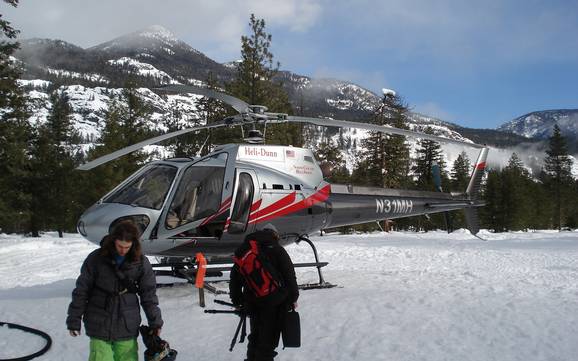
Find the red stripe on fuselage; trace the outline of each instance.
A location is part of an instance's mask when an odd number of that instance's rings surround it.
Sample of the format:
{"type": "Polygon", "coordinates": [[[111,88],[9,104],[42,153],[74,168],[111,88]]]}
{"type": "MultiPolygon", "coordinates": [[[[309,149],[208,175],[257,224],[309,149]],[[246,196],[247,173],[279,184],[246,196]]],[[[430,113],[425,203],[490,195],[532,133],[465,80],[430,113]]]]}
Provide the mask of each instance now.
{"type": "Polygon", "coordinates": [[[307,198],[282,209],[275,211],[265,215],[258,219],[253,219],[248,222],[251,223],[259,223],[267,221],[271,219],[284,216],[288,214],[296,212],[303,209],[308,208],[317,203],[325,201],[329,196],[331,190],[330,185],[327,185],[314,194],[307,198]]]}
{"type": "Polygon", "coordinates": [[[222,203],[218,211],[214,214],[205,219],[201,224],[201,226],[206,224],[218,216],[223,213],[230,208],[231,202],[231,197],[229,197],[222,203]]]}
{"type": "Polygon", "coordinates": [[[261,205],[262,201],[262,199],[259,199],[258,201],[254,203],[251,207],[250,212],[253,212],[259,209],[261,205]]]}
{"type": "Polygon", "coordinates": [[[276,211],[287,206],[291,205],[295,200],[296,196],[296,192],[293,192],[278,201],[250,215],[249,223],[252,223],[255,219],[276,211]]]}

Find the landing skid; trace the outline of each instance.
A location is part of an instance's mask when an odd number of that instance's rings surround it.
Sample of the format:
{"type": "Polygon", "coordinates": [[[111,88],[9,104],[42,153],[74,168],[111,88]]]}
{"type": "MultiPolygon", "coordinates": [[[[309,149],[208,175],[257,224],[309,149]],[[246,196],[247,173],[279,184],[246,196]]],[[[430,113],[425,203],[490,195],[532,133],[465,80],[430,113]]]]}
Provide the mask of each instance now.
{"type": "Polygon", "coordinates": [[[329,262],[320,262],[317,251],[315,246],[311,240],[305,236],[300,236],[296,243],[298,244],[302,241],[304,241],[310,245],[313,251],[315,259],[315,263],[298,263],[293,266],[297,268],[302,267],[316,267],[318,272],[319,282],[317,283],[312,283],[302,284],[298,285],[299,289],[305,290],[314,289],[331,288],[336,287],[336,285],[326,282],[323,277],[321,268],[327,266],[329,262]]]}
{"type": "MultiPolygon", "coordinates": [[[[187,283],[195,287],[198,264],[196,258],[164,258],[158,263],[152,265],[156,276],[165,276],[182,279],[187,283]],[[171,268],[169,269],[159,269],[157,268],[171,268]]],[[[302,240],[309,244],[313,251],[315,262],[299,263],[294,264],[294,268],[316,267],[318,272],[319,282],[302,284],[298,285],[299,289],[304,290],[330,288],[337,286],[325,281],[322,272],[322,268],[328,265],[328,262],[320,262],[316,248],[312,241],[305,236],[300,236],[296,242],[298,245],[302,240]]],[[[233,263],[230,258],[212,259],[207,265],[205,277],[210,278],[223,277],[223,273],[230,271],[233,263]]],[[[205,280],[203,284],[203,288],[199,288],[200,296],[206,290],[214,295],[227,294],[229,293],[212,285],[219,282],[228,281],[223,279],[211,281],[205,280]]],[[[171,287],[180,283],[172,282],[157,282],[157,287],[171,287]]]]}

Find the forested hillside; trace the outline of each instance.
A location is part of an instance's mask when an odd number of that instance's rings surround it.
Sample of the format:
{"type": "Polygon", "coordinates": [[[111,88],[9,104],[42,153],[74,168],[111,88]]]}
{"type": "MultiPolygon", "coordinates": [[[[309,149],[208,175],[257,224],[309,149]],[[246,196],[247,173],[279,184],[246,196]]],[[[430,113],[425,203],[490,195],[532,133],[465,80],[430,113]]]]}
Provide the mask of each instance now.
{"type": "MultiPolygon", "coordinates": [[[[242,59],[231,64],[219,64],[175,37],[166,29],[156,26],[86,49],[59,40],[37,39],[15,42],[17,30],[1,18],[4,37],[0,44],[0,70],[2,74],[0,92],[0,231],[37,234],[47,230],[72,231],[81,212],[146,162],[155,158],[205,155],[214,145],[241,141],[241,129],[228,129],[190,135],[133,153],[89,172],[73,170],[81,163],[162,133],[213,122],[229,115],[231,110],[219,102],[196,95],[163,95],[153,89],[166,84],[188,84],[207,87],[229,93],[251,104],[266,105],[270,111],[301,115],[328,117],[386,125],[502,147],[537,142],[521,136],[493,130],[468,129],[412,112],[400,95],[379,96],[350,82],[328,79],[318,80],[281,70],[270,51],[272,36],[266,32],[264,21],[253,16],[250,21],[251,32],[240,40],[242,59]]],[[[329,181],[395,188],[436,190],[432,178],[432,165],[441,166],[442,189],[446,191],[464,192],[475,154],[452,150],[430,141],[353,130],[323,129],[310,126],[278,125],[267,130],[267,143],[313,147],[319,161],[331,163],[335,171],[329,181]]],[[[578,227],[578,202],[567,202],[578,199],[577,167],[569,151],[569,143],[558,126],[553,126],[551,135],[534,154],[514,153],[505,164],[491,164],[483,192],[487,205],[482,212],[483,226],[496,231],[541,228],[578,227]],[[533,167],[528,166],[528,159],[535,159],[533,167]]],[[[442,215],[397,221],[393,227],[418,230],[463,227],[462,214],[456,214],[449,225],[442,215]]],[[[370,224],[357,229],[373,229],[378,225],[370,224]]],[[[17,0],[7,2],[16,7],[17,0]]]]}

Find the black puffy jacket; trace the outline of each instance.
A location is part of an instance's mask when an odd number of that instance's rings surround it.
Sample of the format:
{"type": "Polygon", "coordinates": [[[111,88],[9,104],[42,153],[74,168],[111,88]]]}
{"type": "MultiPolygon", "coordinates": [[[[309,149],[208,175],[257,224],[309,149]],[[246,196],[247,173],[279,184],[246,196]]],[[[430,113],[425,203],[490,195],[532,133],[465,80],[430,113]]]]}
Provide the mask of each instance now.
{"type": "Polygon", "coordinates": [[[141,323],[140,306],[144,309],[150,328],[160,328],[163,324],[156,294],[156,280],[150,263],[145,256],[141,256],[139,260],[132,262],[126,261],[116,270],[117,266],[112,258],[101,254],[101,248],[90,253],[82,265],[81,273],[76,282],[76,287],[72,293],[72,300],[68,309],[67,326],[68,330],[80,330],[81,318],[84,322],[85,331],[88,336],[108,341],[114,341],[130,339],[138,336],[138,329],[141,323]],[[129,291],[124,292],[128,280],[133,280],[136,289],[129,287],[129,291]],[[124,277],[125,281],[120,280],[124,277]]]}
{"type": "MultiPolygon", "coordinates": [[[[299,294],[294,267],[290,257],[285,249],[272,236],[270,231],[265,230],[252,233],[246,237],[246,242],[251,239],[256,240],[259,245],[261,250],[266,256],[271,264],[279,273],[282,278],[283,283],[287,296],[282,302],[289,305],[297,301],[299,294]]],[[[246,302],[250,303],[256,303],[255,295],[246,287],[243,277],[239,271],[237,265],[234,265],[231,270],[230,277],[230,296],[233,304],[240,305],[246,302]]],[[[238,249],[235,256],[239,257],[243,255],[237,253],[240,251],[238,249]]]]}

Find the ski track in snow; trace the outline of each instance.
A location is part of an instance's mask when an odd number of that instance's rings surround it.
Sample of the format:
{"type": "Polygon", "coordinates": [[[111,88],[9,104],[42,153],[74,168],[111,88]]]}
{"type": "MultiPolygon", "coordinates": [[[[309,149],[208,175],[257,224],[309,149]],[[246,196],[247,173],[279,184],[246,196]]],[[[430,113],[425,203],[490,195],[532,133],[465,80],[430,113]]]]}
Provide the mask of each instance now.
{"type": "MultiPolygon", "coordinates": [[[[302,326],[302,348],[279,350],[278,360],[520,360],[569,361],[578,359],[578,232],[550,232],[493,234],[481,231],[482,241],[461,230],[449,235],[442,232],[338,235],[331,234],[313,238],[322,261],[331,262],[324,269],[324,278],[341,288],[302,291],[299,304],[302,326]]],[[[71,338],[65,327],[66,310],[82,261],[96,246],[71,233],[61,240],[50,233],[39,239],[0,235],[0,320],[35,327],[48,332],[53,338],[52,350],[37,360],[87,360],[88,337],[71,338]]],[[[197,292],[187,285],[158,290],[165,325],[163,335],[179,353],[178,360],[243,360],[246,344],[237,344],[233,352],[227,350],[238,320],[235,316],[205,314],[199,306],[197,292]]],[[[22,356],[40,349],[44,343],[39,337],[0,327],[0,358],[22,356]]],[[[295,263],[313,261],[313,254],[306,244],[287,246],[295,263]]],[[[299,283],[317,281],[317,271],[298,269],[299,283]]],[[[208,308],[225,308],[211,303],[215,296],[208,294],[208,308]]]]}

